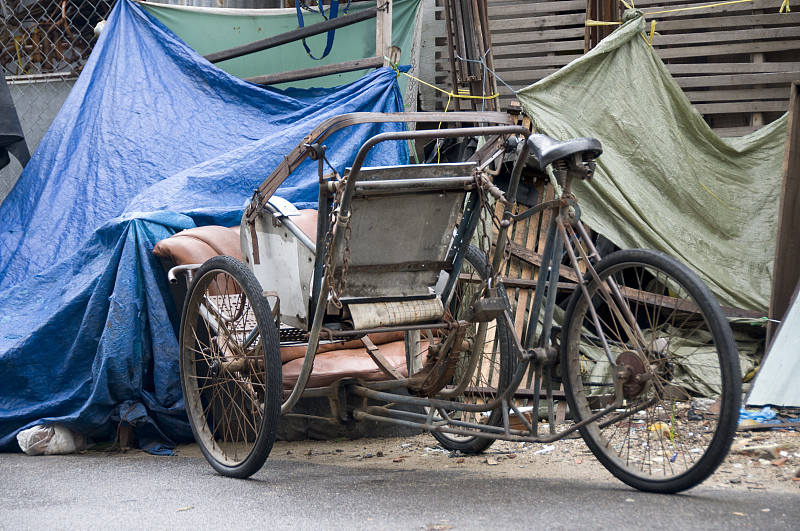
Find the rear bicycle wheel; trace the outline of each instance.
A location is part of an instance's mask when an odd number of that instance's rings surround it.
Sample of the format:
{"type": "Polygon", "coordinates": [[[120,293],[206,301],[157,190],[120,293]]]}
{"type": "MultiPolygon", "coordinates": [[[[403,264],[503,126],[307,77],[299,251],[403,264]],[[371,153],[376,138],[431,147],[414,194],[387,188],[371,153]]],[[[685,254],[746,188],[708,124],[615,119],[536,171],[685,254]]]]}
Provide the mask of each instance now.
{"type": "Polygon", "coordinates": [[[279,338],[268,302],[262,295],[258,281],[242,263],[228,256],[220,256],[208,260],[198,271],[189,289],[183,311],[180,336],[180,358],[181,380],[186,410],[195,439],[207,460],[216,471],[225,476],[241,478],[249,477],[262,467],[274,443],[279,418],[282,391],[279,338]]]}
{"type": "Polygon", "coordinates": [[[627,484],[643,491],[673,493],[693,487],[708,477],[724,459],[733,440],[741,398],[740,367],[731,329],[711,292],[692,271],[667,255],[649,250],[625,250],[610,254],[595,267],[601,283],[589,279],[587,286],[591,299],[587,300],[579,289],[573,294],[566,312],[561,353],[562,370],[566,371],[564,382],[568,403],[576,421],[586,418],[614,402],[613,371],[623,371],[623,405],[581,429],[581,434],[592,452],[611,473],[627,484]],[[622,297],[611,304],[600,286],[612,291],[615,283],[622,297]],[[611,351],[614,364],[610,363],[603,349],[603,338],[611,351]],[[600,324],[598,329],[591,316],[589,304],[595,308],[600,324]]]}
{"type": "MultiPolygon", "coordinates": [[[[473,346],[476,341],[480,341],[478,359],[474,369],[470,372],[471,349],[459,349],[446,370],[447,375],[443,391],[455,388],[465,377],[469,379],[463,392],[454,398],[455,401],[474,404],[486,403],[505,390],[510,383],[516,368],[516,357],[512,356],[508,327],[502,315],[488,322],[482,341],[478,337],[479,328],[478,323],[470,324],[463,333],[462,344],[473,346]]],[[[472,246],[467,249],[459,278],[454,288],[454,295],[447,309],[448,315],[458,322],[470,305],[480,297],[484,281],[491,276],[491,268],[484,255],[478,248],[472,246]]],[[[479,453],[487,449],[495,440],[479,436],[480,430],[473,430],[477,435],[462,435],[436,431],[431,432],[435,439],[447,450],[468,453],[479,453]]],[[[501,425],[503,421],[502,412],[499,408],[489,412],[439,411],[447,414],[452,420],[495,426],[501,425]]],[[[433,334],[421,338],[429,346],[422,350],[422,359],[430,355],[430,345],[447,344],[447,333],[433,334]]],[[[506,297],[504,287],[500,285],[492,290],[492,296],[506,297]]]]}

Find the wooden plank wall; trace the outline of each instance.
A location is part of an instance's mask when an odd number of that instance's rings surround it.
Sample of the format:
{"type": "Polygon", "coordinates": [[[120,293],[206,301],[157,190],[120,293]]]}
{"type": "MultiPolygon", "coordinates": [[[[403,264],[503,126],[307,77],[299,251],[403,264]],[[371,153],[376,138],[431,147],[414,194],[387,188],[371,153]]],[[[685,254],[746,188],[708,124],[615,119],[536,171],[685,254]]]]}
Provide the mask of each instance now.
{"type": "MultiPolygon", "coordinates": [[[[722,136],[738,136],[752,132],[773,121],[788,110],[790,81],[800,79],[800,12],[778,13],[783,0],[753,0],[755,1],[696,10],[657,14],[647,18],[657,20],[653,45],[675,79],[709,124],[722,136]]],[[[639,0],[635,4],[646,13],[695,6],[706,3],[693,0],[639,0]]]]}
{"type": "MultiPolygon", "coordinates": [[[[521,2],[517,0],[487,0],[495,73],[516,91],[556,71],[583,53],[584,47],[586,0],[560,0],[556,1],[536,0],[521,2]]],[[[445,37],[436,40],[437,48],[436,83],[441,86],[449,86],[449,68],[445,37]]],[[[498,81],[500,97],[499,109],[504,110],[514,98],[512,90],[498,81]]],[[[437,100],[437,110],[443,110],[447,97],[437,100]]],[[[441,0],[437,0],[437,18],[443,17],[440,6],[441,0]]]]}
{"type": "MultiPolygon", "coordinates": [[[[789,83],[800,78],[800,10],[779,14],[781,0],[755,0],[750,2],[670,13],[661,13],[647,18],[657,20],[654,47],[676,80],[710,125],[722,136],[738,136],[752,132],[782,115],[788,109],[789,83]]],[[[528,86],[554,72],[583,53],[587,0],[487,0],[495,69],[498,76],[515,90],[528,86]]],[[[634,5],[647,13],[710,4],[698,0],[637,0],[634,5]]],[[[445,36],[437,40],[436,84],[449,87],[449,68],[445,36]]],[[[500,109],[505,109],[513,98],[513,91],[499,82],[500,109]]],[[[437,99],[436,108],[443,110],[447,97],[437,99]]]]}
{"type": "MultiPolygon", "coordinates": [[[[488,6],[494,62],[498,76],[516,90],[532,84],[558,70],[584,53],[585,20],[586,0],[533,1],[529,2],[496,0],[488,2],[488,6]]],[[[501,104],[503,110],[513,98],[513,92],[498,82],[501,104]]]]}

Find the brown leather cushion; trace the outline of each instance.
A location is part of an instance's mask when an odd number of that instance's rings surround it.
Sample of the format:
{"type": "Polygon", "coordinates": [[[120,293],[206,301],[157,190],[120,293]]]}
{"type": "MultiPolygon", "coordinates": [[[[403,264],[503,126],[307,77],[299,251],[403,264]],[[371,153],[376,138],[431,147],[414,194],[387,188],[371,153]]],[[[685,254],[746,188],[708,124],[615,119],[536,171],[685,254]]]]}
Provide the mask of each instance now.
{"type": "MultiPolygon", "coordinates": [[[[169,260],[176,265],[201,264],[214,256],[227,255],[241,260],[239,227],[205,226],[182,231],[156,244],[153,251],[155,255],[169,260]]],[[[387,379],[369,355],[359,339],[345,342],[321,345],[318,349],[313,371],[308,384],[309,387],[322,387],[344,377],[353,377],[371,381],[387,379]]],[[[398,372],[406,376],[405,349],[402,332],[371,334],[370,339],[398,372]]],[[[296,383],[306,350],[304,346],[290,346],[281,348],[281,360],[283,364],[283,386],[289,390],[296,383]]],[[[300,210],[300,215],[291,218],[303,232],[314,241],[316,237],[317,211],[312,209],[300,210]]]]}
{"type": "Polygon", "coordinates": [[[181,231],[157,243],[152,253],[161,258],[169,259],[176,265],[201,264],[213,257],[220,255],[229,255],[241,261],[239,227],[228,228],[220,226],[204,226],[181,231]]]}
{"type": "MultiPolygon", "coordinates": [[[[241,261],[241,248],[239,232],[239,226],[228,228],[220,226],[210,225],[181,231],[155,245],[153,252],[158,257],[171,260],[175,265],[200,264],[215,256],[222,255],[229,255],[241,261]]],[[[313,242],[316,238],[317,210],[311,209],[300,210],[300,215],[290,217],[293,221],[313,242]]]]}
{"type": "MultiPolygon", "coordinates": [[[[309,388],[327,386],[339,379],[346,377],[352,377],[370,381],[386,380],[386,375],[380,370],[364,348],[356,349],[334,350],[317,354],[314,363],[313,371],[307,384],[309,388]]],[[[402,340],[383,344],[379,346],[380,352],[402,376],[407,376],[405,360],[405,344],[402,340]]],[[[302,357],[283,364],[283,389],[291,389],[297,381],[303,362],[302,357]]]]}
{"type": "MultiPolygon", "coordinates": [[[[347,342],[337,343],[330,343],[320,345],[317,350],[318,355],[325,352],[354,349],[360,349],[366,351],[361,340],[352,340],[347,342]]],[[[405,338],[403,332],[388,332],[386,333],[375,333],[369,335],[370,340],[377,346],[396,341],[401,341],[405,338]]],[[[287,346],[281,348],[281,360],[284,364],[291,361],[305,356],[306,350],[306,346],[287,346]]]]}
{"type": "Polygon", "coordinates": [[[316,209],[304,209],[299,211],[301,214],[289,217],[312,241],[316,241],[318,212],[316,209]]]}

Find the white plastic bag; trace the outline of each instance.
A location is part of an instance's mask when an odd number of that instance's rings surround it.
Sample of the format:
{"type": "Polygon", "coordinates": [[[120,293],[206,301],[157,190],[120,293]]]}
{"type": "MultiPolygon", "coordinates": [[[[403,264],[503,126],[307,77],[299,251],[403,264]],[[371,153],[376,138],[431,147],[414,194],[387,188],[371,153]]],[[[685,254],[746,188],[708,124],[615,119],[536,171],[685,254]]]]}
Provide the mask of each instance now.
{"type": "Polygon", "coordinates": [[[65,427],[55,424],[47,426],[37,426],[24,430],[17,434],[17,439],[21,449],[28,455],[55,455],[68,454],[85,450],[87,446],[85,438],[80,434],[75,433],[65,427]]]}

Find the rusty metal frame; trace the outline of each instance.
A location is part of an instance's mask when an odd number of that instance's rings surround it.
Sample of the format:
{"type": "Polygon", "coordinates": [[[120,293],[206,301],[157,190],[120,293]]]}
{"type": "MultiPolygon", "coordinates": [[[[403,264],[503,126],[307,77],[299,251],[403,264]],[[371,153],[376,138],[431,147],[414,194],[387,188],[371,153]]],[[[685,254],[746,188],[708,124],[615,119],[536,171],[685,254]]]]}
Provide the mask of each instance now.
{"type": "MultiPolygon", "coordinates": [[[[332,401],[332,413],[336,418],[352,414],[355,418],[376,420],[454,434],[475,435],[477,430],[484,437],[533,442],[549,442],[564,437],[616,409],[623,402],[622,383],[619,375],[614,376],[614,400],[610,406],[556,434],[552,421],[550,436],[539,436],[535,423],[528,423],[513,404],[513,397],[525,375],[531,367],[537,370],[553,356],[552,348],[532,348],[532,335],[523,344],[518,339],[514,342],[517,358],[521,361],[508,388],[483,404],[465,404],[442,398],[423,398],[398,395],[387,391],[408,386],[410,380],[393,375],[391,381],[365,384],[350,381],[346,386],[349,393],[361,398],[396,404],[429,407],[428,415],[423,415],[374,406],[358,408],[344,413],[339,399],[340,389],[335,392],[337,400],[332,401]],[[504,426],[498,427],[460,421],[450,418],[446,411],[487,412],[501,407],[504,414],[504,426]],[[509,422],[508,408],[517,412],[527,430],[511,430],[509,422]]],[[[334,132],[347,126],[370,122],[381,123],[425,121],[429,122],[446,121],[450,123],[492,123],[497,125],[478,127],[458,127],[454,129],[402,131],[382,133],[370,138],[359,150],[348,175],[339,205],[336,223],[346,223],[350,215],[350,202],[356,192],[363,193],[370,188],[369,183],[359,183],[358,178],[368,152],[382,142],[393,140],[411,140],[432,138],[493,135],[493,137],[476,156],[479,164],[493,157],[495,152],[503,149],[499,139],[512,135],[530,135],[528,128],[511,124],[512,118],[501,113],[433,113],[383,114],[361,113],[336,117],[324,122],[305,138],[257,190],[245,215],[245,220],[253,219],[264,208],[269,197],[303,160],[314,153],[314,147],[334,132]]],[[[461,323],[444,323],[391,327],[372,330],[340,331],[323,329],[323,320],[327,305],[320,299],[328,294],[327,280],[317,296],[307,349],[297,382],[282,407],[281,414],[289,414],[301,396],[325,394],[331,398],[333,391],[306,388],[321,335],[331,338],[358,335],[375,331],[401,330],[405,331],[456,326],[461,323]]],[[[517,186],[530,145],[525,142],[514,166],[507,195],[499,192],[501,201],[506,205],[497,242],[505,241],[504,234],[516,220],[509,206],[514,204],[517,186]]],[[[550,237],[574,252],[564,232],[564,217],[574,204],[572,197],[534,207],[532,211],[552,210],[550,237]]],[[[558,286],[558,274],[547,279],[540,275],[538,291],[538,306],[553,307],[554,300],[543,301],[544,283],[549,285],[548,293],[555,293],[558,286]]],[[[338,257],[344,231],[335,231],[333,242],[328,243],[333,257],[338,257]]],[[[557,244],[545,249],[543,260],[553,261],[555,254],[560,253],[557,244]]],[[[318,234],[317,249],[325,249],[325,234],[318,234]]],[[[420,186],[420,181],[408,180],[409,191],[420,186]]],[[[502,259],[502,249],[494,253],[494,263],[502,259]]],[[[507,311],[503,318],[514,327],[507,311]]],[[[459,247],[453,263],[464,251],[459,247]]],[[[536,403],[538,409],[538,392],[534,392],[536,403]]],[[[420,267],[419,263],[407,267],[420,267]]],[[[328,266],[337,268],[335,262],[328,266]]]]}
{"type": "MultiPolygon", "coordinates": [[[[332,330],[324,327],[330,279],[324,274],[321,288],[316,295],[304,361],[296,383],[281,408],[281,414],[289,414],[299,399],[305,396],[327,396],[331,403],[332,421],[344,419],[375,420],[450,434],[529,442],[550,442],[560,439],[617,410],[623,402],[625,374],[612,370],[613,390],[603,408],[557,432],[549,404],[550,433],[539,435],[538,423],[527,421],[513,400],[522,381],[529,371],[545,371],[558,355],[549,338],[560,274],[539,275],[531,314],[538,316],[543,307],[544,319],[541,334],[537,336],[538,321],[528,326],[528,334],[522,341],[513,333],[512,353],[520,362],[508,387],[488,394],[484,403],[464,403],[451,400],[453,389],[444,390],[433,397],[405,396],[391,391],[412,386],[413,380],[391,370],[375,346],[366,345],[378,366],[391,377],[388,381],[366,383],[347,378],[325,388],[306,388],[321,338],[361,337],[371,332],[410,331],[428,329],[456,329],[465,325],[467,321],[427,323],[357,330],[332,330]],[[495,410],[503,411],[503,425],[495,426],[454,419],[450,412],[488,412],[495,410]],[[428,413],[418,413],[395,409],[398,405],[426,407],[428,413]],[[523,423],[523,429],[511,428],[510,411],[523,423]],[[346,404],[347,396],[356,398],[354,408],[346,404]],[[366,405],[368,400],[382,402],[383,406],[366,405]]],[[[332,118],[324,122],[308,135],[259,187],[243,219],[246,224],[266,208],[269,196],[307,156],[320,160],[319,144],[336,131],[355,124],[407,122],[489,123],[494,125],[433,130],[394,131],[378,134],[367,140],[358,152],[341,190],[333,220],[339,228],[348,225],[352,197],[381,189],[384,185],[358,180],[369,150],[382,142],[453,137],[491,136],[486,145],[476,153],[476,172],[481,173],[489,161],[505,150],[504,139],[513,135],[529,136],[528,128],[510,124],[511,117],[497,113],[430,113],[384,114],[360,113],[332,118]]],[[[575,198],[568,193],[571,175],[564,171],[560,179],[566,193],[558,200],[546,202],[532,208],[527,212],[551,211],[547,242],[541,258],[542,271],[558,261],[566,249],[577,281],[576,286],[588,298],[587,280],[599,281],[593,265],[600,258],[589,240],[585,250],[577,240],[587,240],[588,234],[581,224],[575,198]],[[587,268],[585,275],[581,272],[580,263],[587,268]]],[[[517,155],[507,193],[494,189],[478,175],[469,182],[463,178],[398,179],[393,190],[412,193],[428,186],[481,188],[495,196],[505,206],[496,242],[506,242],[505,234],[516,221],[527,218],[529,214],[512,214],[518,184],[529,149],[529,142],[524,142],[517,155]]],[[[457,229],[464,232],[463,242],[456,236],[448,263],[430,262],[411,262],[380,267],[388,271],[433,268],[459,270],[473,224],[469,218],[479,217],[472,211],[457,229]]],[[[604,296],[625,326],[629,340],[639,352],[643,349],[642,334],[624,302],[630,296],[612,282],[601,287],[604,296]]],[[[317,236],[316,250],[328,253],[331,261],[324,266],[336,270],[345,231],[335,230],[331,242],[322,231],[317,236]]],[[[548,385],[546,390],[533,389],[534,411],[539,411],[539,399],[543,392],[550,405],[554,395],[548,385]]],[[[497,271],[503,261],[504,245],[497,244],[492,265],[497,271]]],[[[320,171],[320,202],[330,200],[328,187],[320,171]]],[[[615,415],[615,421],[627,417],[648,406],[644,404],[615,415]]],[[[602,347],[612,367],[617,366],[609,345],[602,337],[602,347]]],[[[514,330],[514,324],[507,309],[501,318],[514,330]]],[[[596,328],[602,328],[591,304],[590,312],[596,328]]],[[[464,381],[457,391],[470,393],[464,381]]],[[[443,290],[443,300],[447,295],[449,286],[443,290]]]]}
{"type": "Polygon", "coordinates": [[[368,123],[403,123],[407,122],[451,124],[466,122],[502,125],[512,125],[516,123],[513,117],[505,113],[495,112],[475,112],[429,113],[425,112],[405,113],[374,113],[362,112],[339,115],[325,120],[313,130],[293,149],[256,190],[250,204],[245,213],[250,220],[261,211],[268,200],[285,180],[310,154],[310,145],[323,142],[334,133],[347,127],[368,123]]]}
{"type": "MultiPolygon", "coordinates": [[[[351,167],[343,192],[336,219],[337,225],[346,226],[350,216],[350,204],[353,197],[360,172],[369,151],[382,142],[394,140],[410,140],[463,137],[468,136],[490,136],[496,138],[513,135],[529,136],[530,132],[527,128],[512,124],[513,117],[502,113],[467,113],[360,113],[338,116],[325,121],[306,137],[264,182],[255,193],[250,205],[245,213],[244,221],[249,223],[260,213],[270,196],[301,162],[314,153],[315,146],[336,131],[348,126],[364,123],[398,123],[402,122],[455,123],[480,123],[495,124],[478,127],[464,127],[448,129],[401,131],[382,133],[374,136],[362,145],[351,167]]],[[[323,275],[320,291],[314,290],[314,313],[311,323],[306,354],[296,383],[290,394],[281,407],[281,414],[289,413],[302,395],[311,373],[323,326],[323,322],[327,306],[322,299],[330,292],[327,276],[323,275]]],[[[327,267],[335,268],[344,237],[344,230],[336,230],[330,246],[332,261],[327,267]]],[[[320,232],[317,237],[318,262],[322,252],[326,252],[326,233],[320,232]]],[[[466,243],[455,254],[453,268],[461,267],[460,260],[466,249],[466,243]]],[[[517,181],[521,172],[521,163],[514,165],[517,181]]],[[[419,182],[408,183],[410,191],[419,186],[419,182]]],[[[453,279],[443,291],[452,289],[453,279]]],[[[491,145],[498,147],[498,143],[494,140],[491,145]]],[[[488,154],[485,150],[479,154],[488,154]]]]}

